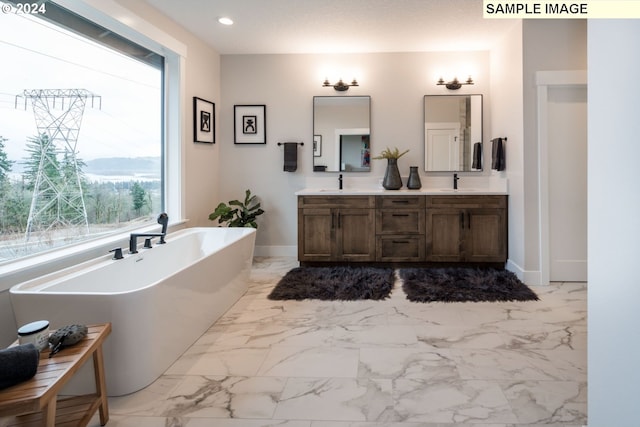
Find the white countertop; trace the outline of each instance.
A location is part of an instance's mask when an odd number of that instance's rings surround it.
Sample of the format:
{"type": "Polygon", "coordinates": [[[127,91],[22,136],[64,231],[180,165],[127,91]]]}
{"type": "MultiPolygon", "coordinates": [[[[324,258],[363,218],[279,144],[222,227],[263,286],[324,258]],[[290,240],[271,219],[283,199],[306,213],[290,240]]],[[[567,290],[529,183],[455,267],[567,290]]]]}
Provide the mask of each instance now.
{"type": "Polygon", "coordinates": [[[421,195],[508,195],[508,182],[506,178],[490,176],[484,177],[469,176],[463,175],[458,183],[458,190],[453,190],[452,176],[433,177],[429,176],[421,177],[422,188],[418,190],[409,190],[404,186],[398,190],[385,190],[382,186],[383,178],[370,176],[359,176],[352,174],[343,177],[344,190],[338,190],[339,183],[337,175],[316,177],[306,177],[303,188],[295,193],[297,196],[316,195],[336,196],[341,195],[396,195],[400,196],[421,195]]]}
{"type": "Polygon", "coordinates": [[[343,190],[335,189],[312,189],[311,188],[301,190],[295,193],[296,196],[327,195],[398,195],[402,196],[421,195],[507,195],[506,189],[486,188],[461,188],[456,190],[445,188],[424,188],[417,190],[411,190],[404,188],[397,190],[388,190],[381,188],[344,189],[343,190]]]}

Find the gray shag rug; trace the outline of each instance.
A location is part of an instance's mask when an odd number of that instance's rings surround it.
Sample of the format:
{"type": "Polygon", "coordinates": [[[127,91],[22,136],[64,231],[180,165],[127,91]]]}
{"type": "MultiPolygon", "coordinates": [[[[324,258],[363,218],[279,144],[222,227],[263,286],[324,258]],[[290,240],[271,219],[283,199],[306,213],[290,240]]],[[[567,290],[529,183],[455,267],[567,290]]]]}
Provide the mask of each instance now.
{"type": "Polygon", "coordinates": [[[403,282],[402,288],[410,301],[417,302],[462,302],[531,301],[540,300],[534,292],[518,279],[514,273],[506,270],[467,268],[408,268],[399,270],[399,276],[403,282]]]}
{"type": "Polygon", "coordinates": [[[395,276],[394,270],[389,268],[355,267],[340,266],[336,267],[300,267],[290,270],[279,282],[267,297],[272,300],[303,300],[308,299],[331,300],[382,300],[388,298],[394,286],[395,276]]]}

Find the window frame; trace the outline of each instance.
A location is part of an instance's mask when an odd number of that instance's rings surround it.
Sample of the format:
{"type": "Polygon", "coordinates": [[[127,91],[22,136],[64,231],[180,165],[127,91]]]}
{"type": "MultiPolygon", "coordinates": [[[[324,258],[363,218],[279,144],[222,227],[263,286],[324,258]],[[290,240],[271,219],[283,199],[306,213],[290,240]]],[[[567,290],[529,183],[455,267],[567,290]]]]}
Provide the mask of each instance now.
{"type": "MultiPolygon", "coordinates": [[[[163,144],[162,149],[163,155],[164,205],[170,220],[169,231],[185,227],[184,213],[183,168],[184,148],[182,144],[184,105],[183,95],[185,85],[184,70],[187,50],[185,45],[126,8],[111,0],[56,0],[54,3],[164,57],[163,114],[162,126],[163,144]]],[[[115,247],[126,247],[131,230],[122,230],[105,237],[93,239],[10,261],[0,267],[0,292],[5,291],[15,284],[90,260],[101,257],[110,258],[109,250],[115,247]]],[[[158,228],[154,221],[135,229],[142,232],[158,228]]]]}

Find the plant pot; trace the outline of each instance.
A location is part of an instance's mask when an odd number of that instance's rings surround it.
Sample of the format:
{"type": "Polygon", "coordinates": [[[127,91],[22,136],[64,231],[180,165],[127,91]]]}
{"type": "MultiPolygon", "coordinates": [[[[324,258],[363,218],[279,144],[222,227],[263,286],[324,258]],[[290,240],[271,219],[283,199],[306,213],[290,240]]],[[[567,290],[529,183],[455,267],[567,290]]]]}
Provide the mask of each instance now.
{"type": "Polygon", "coordinates": [[[397,159],[387,159],[388,161],[387,167],[383,181],[383,188],[390,190],[399,190],[402,186],[402,182],[401,178],[397,164],[397,159]]]}

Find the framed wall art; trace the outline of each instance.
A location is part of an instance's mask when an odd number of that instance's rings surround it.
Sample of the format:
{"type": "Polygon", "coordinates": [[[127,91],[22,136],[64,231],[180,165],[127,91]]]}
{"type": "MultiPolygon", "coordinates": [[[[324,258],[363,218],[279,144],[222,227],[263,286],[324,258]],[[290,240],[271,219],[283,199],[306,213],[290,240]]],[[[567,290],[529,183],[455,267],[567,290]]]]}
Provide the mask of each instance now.
{"type": "Polygon", "coordinates": [[[234,105],[234,140],[235,144],[266,144],[266,105],[234,105]]]}
{"type": "Polygon", "coordinates": [[[195,97],[193,98],[194,120],[194,142],[215,144],[215,104],[201,98],[195,97]]]}

